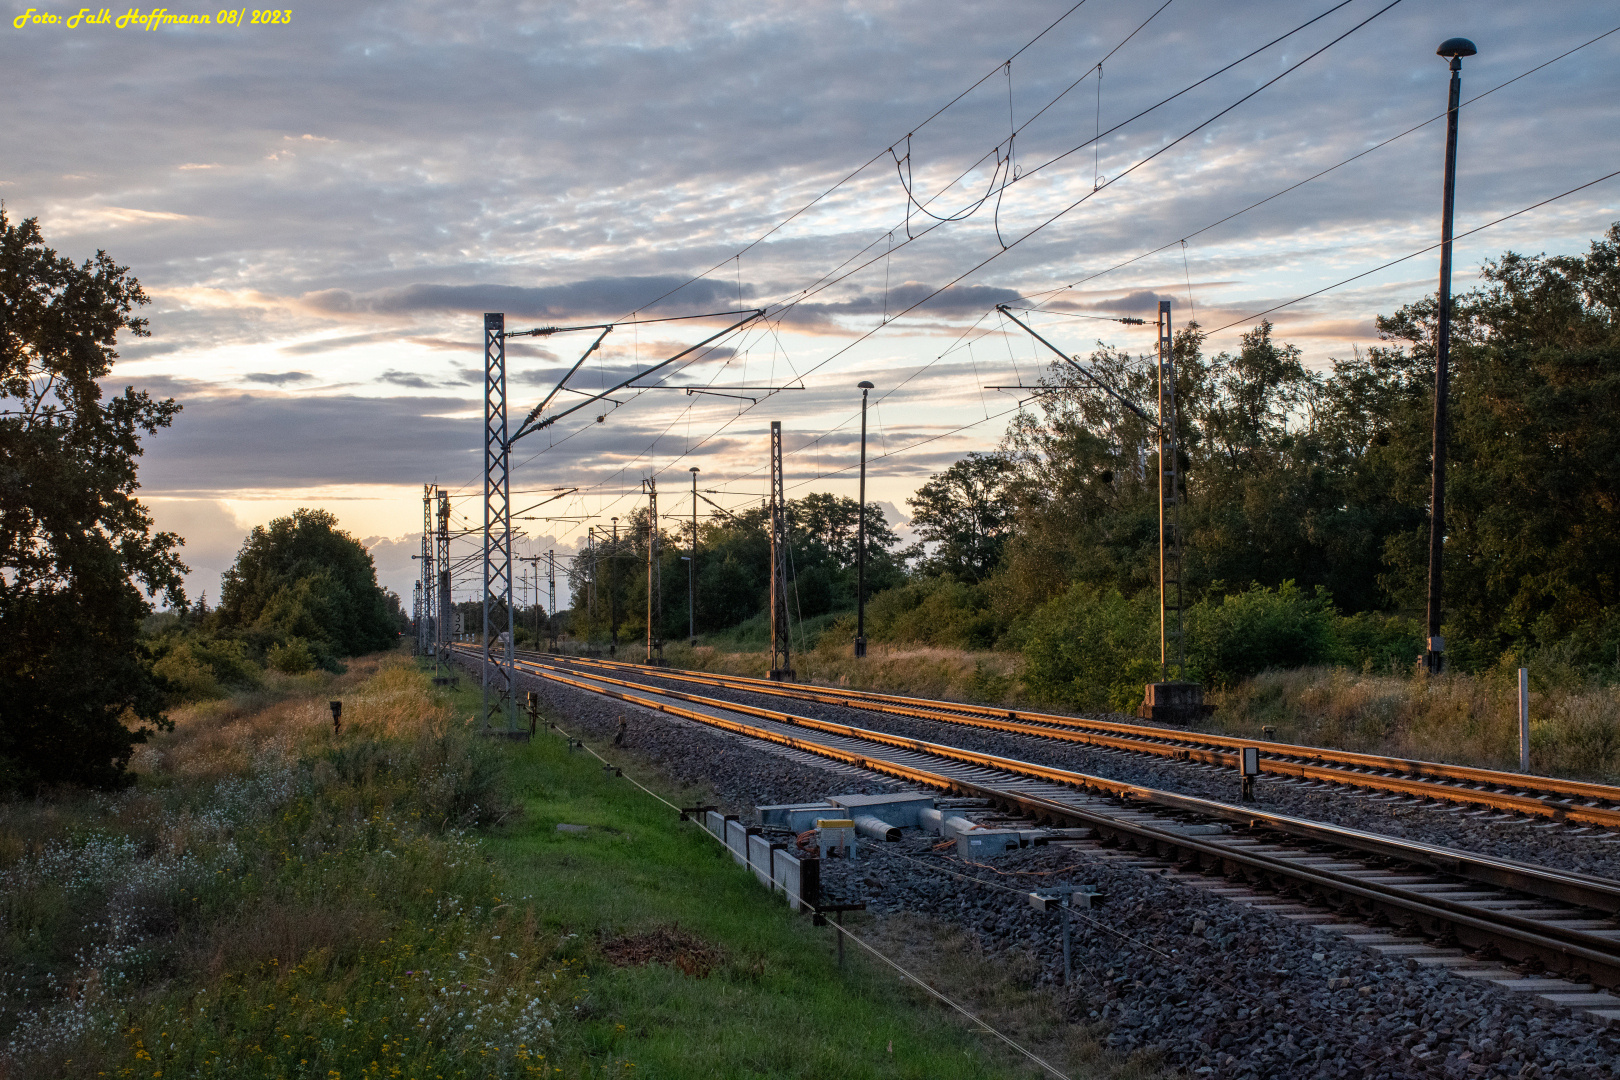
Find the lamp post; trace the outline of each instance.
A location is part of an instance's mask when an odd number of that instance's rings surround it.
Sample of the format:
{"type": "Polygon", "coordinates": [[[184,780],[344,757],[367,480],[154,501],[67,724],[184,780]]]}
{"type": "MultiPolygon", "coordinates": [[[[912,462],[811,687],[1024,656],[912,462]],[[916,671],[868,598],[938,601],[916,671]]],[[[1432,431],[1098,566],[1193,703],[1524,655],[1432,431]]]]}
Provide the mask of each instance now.
{"type": "Polygon", "coordinates": [[[692,544],[689,562],[689,645],[696,647],[695,625],[695,575],[698,535],[697,517],[698,497],[696,485],[700,469],[695,466],[689,468],[692,480],[692,544]]]}
{"type": "Polygon", "coordinates": [[[1426,612],[1427,638],[1424,665],[1429,674],[1439,673],[1443,666],[1444,639],[1441,635],[1443,591],[1443,547],[1445,527],[1445,470],[1451,307],[1451,287],[1454,193],[1460,86],[1461,58],[1477,54],[1473,42],[1461,37],[1445,40],[1437,50],[1437,55],[1449,59],[1450,76],[1443,196],[1433,432],[1428,586],[1426,612]]]}
{"type": "Polygon", "coordinates": [[[866,543],[865,535],[866,513],[865,489],[866,485],[866,450],[868,393],[875,386],[872,382],[863,380],[857,385],[862,391],[861,420],[861,436],[857,560],[857,633],[854,644],[854,657],[865,658],[867,645],[864,629],[865,577],[866,543]]]}

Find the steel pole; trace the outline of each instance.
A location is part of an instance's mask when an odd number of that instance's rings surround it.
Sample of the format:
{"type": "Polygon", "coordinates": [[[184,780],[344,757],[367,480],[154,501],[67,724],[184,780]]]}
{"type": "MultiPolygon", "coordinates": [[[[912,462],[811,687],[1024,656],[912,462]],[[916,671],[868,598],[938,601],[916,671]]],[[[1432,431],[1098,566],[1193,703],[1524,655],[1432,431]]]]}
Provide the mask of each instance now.
{"type": "Polygon", "coordinates": [[[1473,45],[1453,38],[1442,45],[1439,54],[1449,56],[1450,76],[1443,197],[1435,379],[1431,487],[1431,518],[1426,615],[1427,638],[1424,665],[1428,673],[1439,673],[1443,667],[1444,640],[1442,636],[1443,594],[1443,551],[1445,527],[1445,476],[1449,382],[1452,252],[1455,174],[1459,111],[1461,57],[1475,53],[1473,45]]]}
{"type": "Polygon", "coordinates": [[[691,557],[689,561],[689,644],[695,647],[696,643],[695,628],[695,572],[697,552],[698,532],[697,514],[698,504],[697,483],[699,468],[695,466],[689,469],[692,481],[692,528],[691,557]]]}
{"type": "Polygon", "coordinates": [[[859,386],[862,390],[858,528],[857,551],[857,633],[854,645],[854,656],[858,658],[866,657],[867,645],[864,629],[866,540],[866,470],[867,410],[869,390],[873,387],[871,383],[863,381],[859,386]]]}

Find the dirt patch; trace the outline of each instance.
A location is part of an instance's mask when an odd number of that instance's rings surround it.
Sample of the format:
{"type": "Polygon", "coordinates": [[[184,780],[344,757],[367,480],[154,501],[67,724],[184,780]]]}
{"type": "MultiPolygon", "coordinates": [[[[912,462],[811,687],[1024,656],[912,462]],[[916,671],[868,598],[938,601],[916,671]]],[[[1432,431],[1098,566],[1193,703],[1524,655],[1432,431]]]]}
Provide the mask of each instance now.
{"type": "Polygon", "coordinates": [[[720,951],[714,946],[674,926],[666,926],[644,933],[613,938],[603,943],[601,952],[609,962],[619,967],[641,966],[652,963],[667,964],[694,978],[705,978],[721,960],[720,951]]]}

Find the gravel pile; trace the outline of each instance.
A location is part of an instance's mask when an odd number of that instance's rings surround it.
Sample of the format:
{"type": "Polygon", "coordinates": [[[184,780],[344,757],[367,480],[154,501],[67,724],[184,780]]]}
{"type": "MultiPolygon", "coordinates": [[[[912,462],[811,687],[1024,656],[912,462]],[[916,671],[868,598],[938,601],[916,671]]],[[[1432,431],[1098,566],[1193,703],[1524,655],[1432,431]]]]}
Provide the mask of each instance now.
{"type": "MultiPolygon", "coordinates": [[[[1066,1001],[1071,1019],[1104,1025],[1106,1042],[1122,1051],[1150,1051],[1191,1075],[1226,1078],[1359,1077],[1620,1077],[1620,1038],[1539,999],[1402,960],[1385,958],[1339,938],[1218,897],[1153,872],[1113,865],[1055,845],[1009,853],[990,867],[933,852],[934,838],[910,835],[898,844],[863,843],[859,862],[833,859],[823,864],[823,889],[829,901],[866,902],[873,913],[911,911],[957,921],[992,956],[1024,953],[1038,961],[1040,981],[1062,991],[1061,917],[1032,909],[1023,893],[1063,885],[1088,885],[1109,897],[1101,908],[1073,922],[1073,983],[1066,1001]]],[[[894,791],[904,785],[543,680],[525,678],[571,730],[595,741],[612,739],[622,714],[629,719],[627,745],[678,782],[707,785],[730,812],[749,814],[756,804],[809,801],[840,793],[894,791]]],[[[1213,797],[1231,798],[1231,781],[1167,763],[1133,761],[1050,742],[951,728],[954,743],[1213,797]]],[[[1388,832],[1389,808],[1335,796],[1261,786],[1272,806],[1388,832]],[[1317,806],[1342,808],[1335,816],[1317,806]]],[[[797,702],[788,710],[938,739],[941,726],[797,702]]],[[[1428,821],[1413,813],[1400,819],[1426,838],[1457,844],[1455,815],[1428,821]]],[[[1551,837],[1546,831],[1515,842],[1582,841],[1583,837],[1551,837]]]]}
{"type": "MultiPolygon", "coordinates": [[[[1469,815],[1478,809],[1449,803],[1401,805],[1352,793],[1344,788],[1311,789],[1260,777],[1255,787],[1259,807],[1306,818],[1498,857],[1620,879],[1620,839],[1600,830],[1579,830],[1538,820],[1491,821],[1469,815]]],[[[1102,751],[1071,743],[756,694],[670,682],[669,687],[802,715],[1064,768],[1106,778],[1226,802],[1238,802],[1238,779],[1234,769],[1213,770],[1182,762],[1102,751]]],[[[1086,719],[1135,722],[1129,718],[1099,714],[1086,719]]],[[[656,676],[637,675],[645,681],[657,684],[656,676]]]]}
{"type": "Polygon", "coordinates": [[[866,902],[870,912],[914,911],[957,920],[992,954],[1022,951],[1039,961],[1042,982],[1062,987],[1061,916],[1035,911],[1020,892],[1086,884],[1108,897],[1099,909],[1073,915],[1071,1018],[1106,1023],[1108,1043],[1121,1051],[1152,1050],[1194,1075],[1222,1077],[1602,1077],[1620,1075],[1620,1038],[1532,997],[1407,961],[1384,958],[1337,937],[1220,899],[1176,880],[1102,862],[1061,847],[1030,848],[978,866],[932,852],[933,838],[909,837],[895,844],[864,843],[857,863],[834,858],[823,863],[823,886],[831,901],[866,902]],[[965,881],[943,870],[989,882],[965,881]]]}

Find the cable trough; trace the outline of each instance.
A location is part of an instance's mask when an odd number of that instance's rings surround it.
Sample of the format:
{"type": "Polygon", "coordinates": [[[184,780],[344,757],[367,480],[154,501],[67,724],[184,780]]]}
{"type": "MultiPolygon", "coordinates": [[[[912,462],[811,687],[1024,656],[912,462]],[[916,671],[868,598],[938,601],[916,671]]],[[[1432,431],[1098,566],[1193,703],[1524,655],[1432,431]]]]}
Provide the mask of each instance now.
{"type": "Polygon", "coordinates": [[[1488,956],[1567,973],[1568,978],[1620,989],[1620,882],[1436,846],[1157,789],[938,743],[667,689],[547,659],[519,659],[517,672],[936,789],[974,797],[1054,826],[1085,827],[1106,844],[1132,848],[1207,876],[1242,880],[1380,924],[1390,924],[1488,956]]]}
{"type": "MultiPolygon", "coordinates": [[[[1620,787],[1441,763],[1192,732],[1142,724],[1121,723],[840,688],[781,683],[746,677],[661,669],[659,678],[1015,734],[1032,736],[1235,769],[1243,747],[1258,748],[1260,773],[1310,782],[1336,784],[1473,805],[1567,823],[1620,829],[1620,787]]],[[[624,672],[641,671],[638,665],[606,660],[569,657],[567,664],[624,672]]]]}

